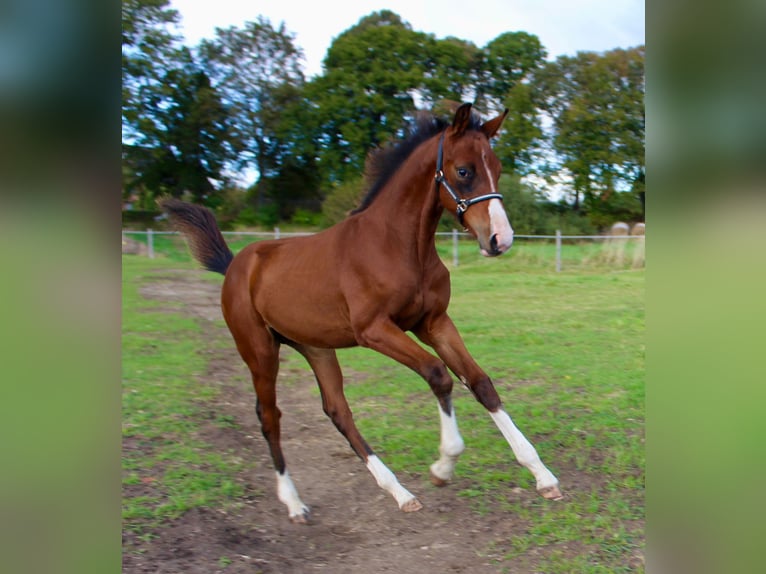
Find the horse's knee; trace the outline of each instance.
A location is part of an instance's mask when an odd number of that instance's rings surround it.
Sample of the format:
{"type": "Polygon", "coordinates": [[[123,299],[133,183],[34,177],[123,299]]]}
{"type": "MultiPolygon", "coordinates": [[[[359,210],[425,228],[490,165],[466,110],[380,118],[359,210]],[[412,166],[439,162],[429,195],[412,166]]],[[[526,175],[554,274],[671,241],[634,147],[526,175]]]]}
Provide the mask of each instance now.
{"type": "Polygon", "coordinates": [[[321,389],[320,390],[322,397],[322,409],[325,414],[341,432],[345,434],[345,430],[347,426],[347,419],[350,418],[350,410],[347,408],[343,408],[340,402],[336,399],[328,397],[328,393],[321,389]]]}
{"type": "Polygon", "coordinates": [[[331,405],[323,404],[323,411],[328,418],[334,423],[337,428],[342,421],[342,417],[339,410],[336,405],[331,405]]]}
{"type": "Polygon", "coordinates": [[[349,444],[360,459],[365,460],[373,451],[360,435],[353,420],[353,416],[348,406],[323,404],[323,409],[325,413],[331,420],[338,431],[345,437],[349,444]]]}
{"type": "Polygon", "coordinates": [[[453,381],[446,367],[443,363],[438,363],[429,368],[424,376],[433,393],[436,397],[443,412],[448,415],[452,412],[452,408],[451,395],[453,387],[453,381]]]}
{"type": "Polygon", "coordinates": [[[487,377],[483,377],[474,383],[469,383],[469,388],[479,403],[483,405],[488,411],[493,412],[497,411],[502,404],[498,394],[491,380],[487,377]]]}
{"type": "Polygon", "coordinates": [[[279,421],[281,417],[281,410],[276,406],[272,408],[264,409],[261,403],[259,401],[256,406],[256,413],[261,425],[262,434],[268,439],[270,434],[274,431],[278,429],[279,421]]]}
{"type": "Polygon", "coordinates": [[[453,381],[445,365],[440,362],[429,367],[424,377],[435,395],[440,398],[451,394],[453,386],[453,381]]]}

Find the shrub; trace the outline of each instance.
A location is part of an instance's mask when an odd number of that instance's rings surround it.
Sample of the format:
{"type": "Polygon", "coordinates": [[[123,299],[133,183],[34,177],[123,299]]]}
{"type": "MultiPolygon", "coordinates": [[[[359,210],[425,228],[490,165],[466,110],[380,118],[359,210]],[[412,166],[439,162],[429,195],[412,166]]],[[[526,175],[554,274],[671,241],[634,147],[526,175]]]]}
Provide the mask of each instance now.
{"type": "Polygon", "coordinates": [[[322,213],[319,213],[300,208],[295,211],[290,220],[292,224],[304,226],[310,226],[315,227],[320,225],[322,220],[322,213]]]}
{"type": "Polygon", "coordinates": [[[322,205],[322,224],[326,227],[336,224],[346,218],[351,210],[355,209],[359,204],[364,193],[364,179],[360,177],[335,186],[327,195],[322,205]]]}

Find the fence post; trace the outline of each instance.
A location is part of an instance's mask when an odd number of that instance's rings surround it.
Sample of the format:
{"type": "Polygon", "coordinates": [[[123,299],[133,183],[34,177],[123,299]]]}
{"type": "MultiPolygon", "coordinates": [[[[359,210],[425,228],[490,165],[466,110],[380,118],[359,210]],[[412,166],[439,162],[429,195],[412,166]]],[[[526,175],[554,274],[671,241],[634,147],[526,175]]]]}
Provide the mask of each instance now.
{"type": "Polygon", "coordinates": [[[458,267],[459,263],[458,246],[458,242],[459,238],[457,229],[452,229],[453,257],[453,265],[458,267]]]}
{"type": "Polygon", "coordinates": [[[275,238],[276,240],[280,239],[280,231],[279,227],[275,227],[274,230],[275,238]]]}
{"type": "Polygon", "coordinates": [[[148,253],[148,257],[152,259],[154,258],[154,245],[153,232],[150,227],[147,231],[147,241],[148,253]]]}
{"type": "Polygon", "coordinates": [[[557,229],[556,234],[556,272],[561,272],[561,237],[562,239],[561,231],[557,229]]]}

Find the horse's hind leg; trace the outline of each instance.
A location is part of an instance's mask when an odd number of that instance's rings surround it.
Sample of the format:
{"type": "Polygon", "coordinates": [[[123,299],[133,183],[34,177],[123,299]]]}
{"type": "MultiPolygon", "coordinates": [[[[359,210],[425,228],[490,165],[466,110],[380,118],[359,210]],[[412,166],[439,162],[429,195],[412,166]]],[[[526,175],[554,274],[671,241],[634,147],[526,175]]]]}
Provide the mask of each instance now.
{"type": "Polygon", "coordinates": [[[353,416],[343,392],[343,382],[342,373],[334,350],[295,345],[296,349],[306,358],[316,376],[320,389],[324,411],[347,440],[357,455],[362,459],[380,487],[392,495],[402,511],[409,512],[420,510],[422,505],[417,498],[401,485],[395,476],[375,454],[360,434],[353,420],[353,416]]]}
{"type": "Polygon", "coordinates": [[[276,402],[276,380],[279,362],[279,343],[259,318],[253,316],[243,319],[242,315],[226,318],[240,354],[251,371],[256,398],[256,413],[261,424],[262,433],[268,444],[276,473],[278,499],[287,506],[290,520],[299,523],[306,523],[309,515],[309,509],[301,500],[287,470],[280,442],[280,421],[281,413],[276,402]]]}

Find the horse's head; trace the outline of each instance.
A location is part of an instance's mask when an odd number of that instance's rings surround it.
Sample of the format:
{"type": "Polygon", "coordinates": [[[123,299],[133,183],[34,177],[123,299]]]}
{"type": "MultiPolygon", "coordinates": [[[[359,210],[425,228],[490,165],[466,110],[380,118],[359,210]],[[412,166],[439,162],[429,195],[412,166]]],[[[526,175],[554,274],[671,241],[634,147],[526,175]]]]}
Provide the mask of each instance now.
{"type": "Polygon", "coordinates": [[[503,207],[497,186],[501,170],[500,162],[492,150],[489,141],[498,131],[509,110],[482,124],[472,118],[471,104],[463,104],[456,111],[453,124],[441,135],[437,160],[436,177],[441,202],[478,241],[483,256],[497,256],[508,250],[513,242],[513,231],[503,207]]]}

